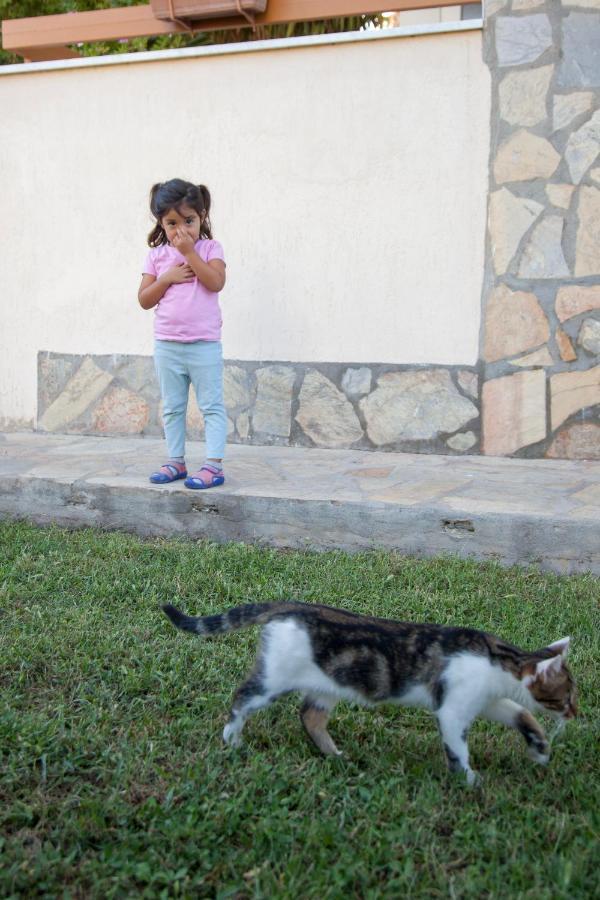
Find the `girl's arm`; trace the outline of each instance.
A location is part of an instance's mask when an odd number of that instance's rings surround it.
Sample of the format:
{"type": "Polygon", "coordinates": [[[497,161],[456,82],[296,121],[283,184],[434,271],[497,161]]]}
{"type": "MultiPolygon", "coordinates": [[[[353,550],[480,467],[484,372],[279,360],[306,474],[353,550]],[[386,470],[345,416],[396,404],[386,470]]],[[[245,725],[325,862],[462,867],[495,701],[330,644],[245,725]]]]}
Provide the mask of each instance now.
{"type": "Polygon", "coordinates": [[[138,300],[143,309],[149,310],[158,304],[171,284],[193,281],[196,276],[190,265],[184,263],[180,263],[166,271],[158,278],[149,274],[144,274],[138,292],[138,300]]]}
{"type": "Polygon", "coordinates": [[[203,261],[194,249],[194,243],[192,239],[185,231],[180,230],[171,242],[186,259],[189,266],[200,282],[211,292],[218,293],[223,289],[225,282],[225,263],[219,259],[212,259],[208,263],[203,261]]]}
{"type": "Polygon", "coordinates": [[[210,260],[208,263],[203,261],[193,249],[191,253],[186,255],[186,258],[190,267],[200,282],[210,291],[216,293],[220,292],[223,288],[225,283],[225,265],[223,261],[219,259],[210,260]]]}

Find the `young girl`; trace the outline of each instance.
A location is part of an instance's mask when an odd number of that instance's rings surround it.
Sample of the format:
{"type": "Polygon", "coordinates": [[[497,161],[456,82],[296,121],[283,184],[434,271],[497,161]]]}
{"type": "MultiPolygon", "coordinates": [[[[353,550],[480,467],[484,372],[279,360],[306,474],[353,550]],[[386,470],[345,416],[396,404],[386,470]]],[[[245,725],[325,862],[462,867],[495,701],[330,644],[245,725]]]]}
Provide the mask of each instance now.
{"type": "Polygon", "coordinates": [[[165,484],[184,478],[184,486],[193,489],[204,489],[224,484],[222,464],[227,431],[227,421],[223,400],[223,363],[220,339],[222,320],[217,296],[225,284],[225,265],[222,246],[212,238],[209,216],[210,195],[205,185],[196,186],[179,178],[152,186],[150,197],[150,209],[157,222],[147,239],[151,249],[146,259],[137,299],[144,310],[154,308],[155,363],[163,404],[163,419],[169,459],[149,477],[153,484],[165,484]],[[186,414],[190,382],[193,386],[205,422],[206,460],[196,473],[188,477],[185,461],[186,414]]]}

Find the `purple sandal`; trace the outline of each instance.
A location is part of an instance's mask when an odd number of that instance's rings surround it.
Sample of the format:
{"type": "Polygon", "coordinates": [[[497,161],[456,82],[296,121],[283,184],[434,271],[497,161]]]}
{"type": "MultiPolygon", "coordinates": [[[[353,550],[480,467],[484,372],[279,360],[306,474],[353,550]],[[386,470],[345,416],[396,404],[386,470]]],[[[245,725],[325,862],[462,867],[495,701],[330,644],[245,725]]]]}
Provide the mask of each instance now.
{"type": "Polygon", "coordinates": [[[209,465],[203,465],[198,471],[195,476],[188,477],[184,482],[184,486],[190,489],[201,490],[222,485],[225,480],[222,470],[209,465]],[[205,481],[199,476],[201,472],[206,472],[210,474],[211,480],[205,481]]]}
{"type": "Polygon", "coordinates": [[[166,484],[183,478],[187,478],[187,471],[185,465],[174,463],[165,463],[158,471],[153,473],[149,478],[150,482],[154,484],[166,484]]]}

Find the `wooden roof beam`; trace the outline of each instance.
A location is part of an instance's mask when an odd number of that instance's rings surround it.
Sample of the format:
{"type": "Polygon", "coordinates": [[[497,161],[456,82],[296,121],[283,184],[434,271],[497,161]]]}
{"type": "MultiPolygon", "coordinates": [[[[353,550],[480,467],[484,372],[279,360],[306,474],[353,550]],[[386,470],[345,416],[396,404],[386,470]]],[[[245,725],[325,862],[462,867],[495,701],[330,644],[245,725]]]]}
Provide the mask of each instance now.
{"type": "MultiPolygon", "coordinates": [[[[186,26],[154,17],[151,6],[147,5],[6,20],[2,21],[2,44],[4,49],[23,56],[30,61],[78,56],[65,45],[89,42],[124,39],[179,33],[189,30],[186,26]]],[[[308,21],[381,12],[387,4],[381,0],[268,0],[267,10],[254,18],[257,25],[308,21]]],[[[194,21],[192,30],[200,32],[248,26],[245,17],[237,16],[194,21]]],[[[392,0],[396,11],[404,11],[457,5],[457,0],[392,0]]],[[[479,0],[461,0],[467,5],[479,0]]]]}

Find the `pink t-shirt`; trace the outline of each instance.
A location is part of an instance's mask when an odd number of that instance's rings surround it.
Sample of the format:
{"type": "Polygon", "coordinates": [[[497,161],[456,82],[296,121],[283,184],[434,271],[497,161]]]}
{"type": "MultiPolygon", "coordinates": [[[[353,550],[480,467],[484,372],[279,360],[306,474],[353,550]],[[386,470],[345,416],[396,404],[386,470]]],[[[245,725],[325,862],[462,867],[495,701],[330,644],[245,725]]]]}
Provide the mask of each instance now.
{"type": "MultiPolygon", "coordinates": [[[[154,333],[156,339],[189,342],[203,340],[220,341],[222,320],[217,293],[209,291],[196,277],[192,282],[171,284],[155,308],[154,333]]],[[[150,249],[144,265],[143,273],[159,277],[168,269],[186,260],[180,252],[169,244],[150,249]]],[[[223,248],[218,241],[210,239],[202,239],[196,242],[194,250],[206,262],[212,259],[224,260],[223,248]]]]}

